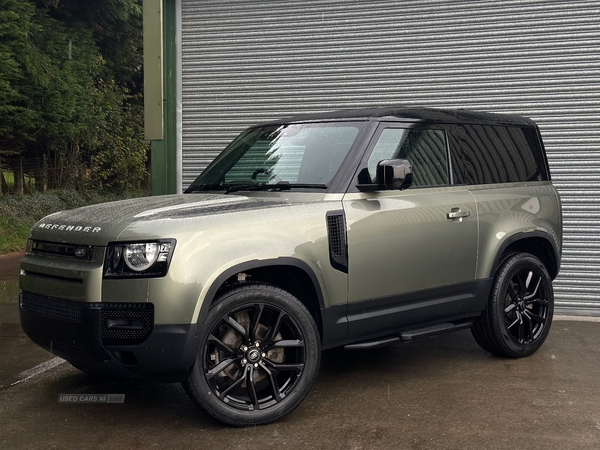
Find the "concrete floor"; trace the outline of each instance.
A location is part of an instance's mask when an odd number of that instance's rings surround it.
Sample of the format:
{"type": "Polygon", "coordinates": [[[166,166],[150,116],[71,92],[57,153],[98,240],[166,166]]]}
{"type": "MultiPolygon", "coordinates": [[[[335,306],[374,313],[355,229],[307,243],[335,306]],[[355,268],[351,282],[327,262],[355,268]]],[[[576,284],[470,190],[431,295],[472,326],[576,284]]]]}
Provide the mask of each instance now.
{"type": "Polygon", "coordinates": [[[251,448],[352,450],[367,449],[594,449],[600,448],[600,322],[560,317],[554,322],[549,338],[539,352],[528,358],[516,360],[493,357],[479,348],[468,330],[387,348],[367,351],[331,350],[323,354],[320,374],[309,396],[296,411],[275,424],[247,429],[232,429],[215,422],[190,401],[180,385],[108,380],[85,375],[31,343],[23,334],[18,323],[16,288],[15,283],[0,283],[0,449],[103,448],[134,449],[158,448],[241,449],[251,448]],[[58,404],[59,394],[114,394],[125,394],[124,404],[58,404]]]}

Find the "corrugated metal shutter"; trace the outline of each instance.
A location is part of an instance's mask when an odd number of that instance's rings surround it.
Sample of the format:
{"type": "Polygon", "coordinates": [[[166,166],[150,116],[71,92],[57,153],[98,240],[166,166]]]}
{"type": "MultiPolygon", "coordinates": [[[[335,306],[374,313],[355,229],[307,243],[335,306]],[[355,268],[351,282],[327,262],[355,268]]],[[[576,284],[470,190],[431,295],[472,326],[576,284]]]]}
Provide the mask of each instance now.
{"type": "Polygon", "coordinates": [[[600,126],[600,1],[515,0],[511,1],[367,1],[320,0],[307,2],[269,1],[182,0],[183,114],[183,183],[185,187],[241,129],[252,123],[298,113],[324,111],[339,108],[396,104],[479,109],[487,111],[519,113],[537,120],[545,138],[552,174],[563,198],[565,234],[562,272],[555,284],[557,303],[565,311],[600,313],[600,126]]]}

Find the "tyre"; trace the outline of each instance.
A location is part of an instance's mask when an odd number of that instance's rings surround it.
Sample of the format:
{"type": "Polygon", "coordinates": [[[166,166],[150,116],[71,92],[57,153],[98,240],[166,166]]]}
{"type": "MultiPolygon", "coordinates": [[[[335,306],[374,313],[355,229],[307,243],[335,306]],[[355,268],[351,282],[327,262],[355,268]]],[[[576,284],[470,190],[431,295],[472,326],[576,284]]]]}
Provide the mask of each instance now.
{"type": "Polygon", "coordinates": [[[195,364],[189,377],[182,385],[193,400],[215,418],[229,425],[244,426],[265,424],[280,419],[295,409],[308,394],[318,372],[320,361],[320,341],[318,331],[313,318],[301,302],[290,294],[273,286],[260,284],[247,284],[224,293],[211,308],[203,328],[199,349],[195,364]]]}
{"type": "Polygon", "coordinates": [[[517,358],[531,355],[539,349],[547,337],[551,326],[554,308],[554,298],[551,278],[543,263],[534,255],[527,253],[516,253],[504,259],[501,263],[494,279],[488,304],[480,316],[476,319],[472,328],[472,332],[477,342],[484,350],[497,355],[517,358]]]}

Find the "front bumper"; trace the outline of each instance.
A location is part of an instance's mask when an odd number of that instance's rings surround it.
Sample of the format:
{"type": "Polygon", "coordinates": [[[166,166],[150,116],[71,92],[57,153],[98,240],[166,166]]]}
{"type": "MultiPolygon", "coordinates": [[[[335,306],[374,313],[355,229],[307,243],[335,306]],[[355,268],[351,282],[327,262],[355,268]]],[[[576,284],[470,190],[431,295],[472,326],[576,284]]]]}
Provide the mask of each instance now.
{"type": "Polygon", "coordinates": [[[81,369],[95,374],[147,380],[182,381],[187,377],[195,361],[199,343],[198,324],[154,325],[154,309],[151,303],[118,303],[82,302],[40,295],[24,291],[20,297],[20,318],[23,331],[38,345],[81,369]]]}

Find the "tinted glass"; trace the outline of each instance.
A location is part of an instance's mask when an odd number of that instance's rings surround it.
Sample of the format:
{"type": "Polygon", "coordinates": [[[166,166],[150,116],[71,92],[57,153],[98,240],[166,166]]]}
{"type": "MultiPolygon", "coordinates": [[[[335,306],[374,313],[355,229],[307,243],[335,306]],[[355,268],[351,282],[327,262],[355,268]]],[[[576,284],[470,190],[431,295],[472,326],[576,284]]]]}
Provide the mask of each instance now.
{"type": "Polygon", "coordinates": [[[458,128],[459,139],[461,144],[460,155],[455,163],[461,165],[461,170],[457,170],[456,182],[463,184],[487,184],[547,180],[548,175],[544,158],[536,130],[529,128],[472,125],[465,125],[458,128]]]}
{"type": "Polygon", "coordinates": [[[202,185],[211,185],[221,183],[230,184],[268,184],[280,182],[288,182],[292,184],[326,184],[331,181],[353,144],[359,132],[359,125],[345,124],[303,124],[281,125],[252,129],[239,137],[195,180],[191,187],[202,185]]]}
{"type": "Polygon", "coordinates": [[[390,159],[407,159],[412,163],[413,181],[412,186],[417,187],[449,185],[447,148],[445,132],[441,130],[434,130],[387,128],[381,134],[368,160],[368,171],[371,178],[370,182],[375,184],[376,174],[376,166],[381,160],[390,159]]]}

